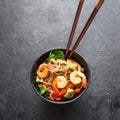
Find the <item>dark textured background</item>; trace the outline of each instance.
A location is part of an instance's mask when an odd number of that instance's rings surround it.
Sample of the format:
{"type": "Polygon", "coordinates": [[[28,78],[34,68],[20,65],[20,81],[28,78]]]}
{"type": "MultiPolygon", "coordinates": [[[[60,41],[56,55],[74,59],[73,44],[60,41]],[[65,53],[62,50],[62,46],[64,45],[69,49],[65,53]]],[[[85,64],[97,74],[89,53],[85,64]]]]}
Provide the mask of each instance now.
{"type": "MultiPolygon", "coordinates": [[[[55,106],[55,105],[46,103],[42,99],[37,96],[32,87],[30,81],[30,72],[32,65],[37,58],[45,51],[49,49],[61,47],[65,49],[69,35],[74,17],[79,0],[0,0],[0,120],[120,120],[120,0],[106,0],[90,27],[76,51],[80,53],[84,57],[88,63],[90,67],[92,78],[88,89],[85,95],[84,95],[74,103],[62,106],[60,105],[55,106]]],[[[85,2],[75,35],[75,41],[92,10],[97,0],[85,0],[85,2]]]]}

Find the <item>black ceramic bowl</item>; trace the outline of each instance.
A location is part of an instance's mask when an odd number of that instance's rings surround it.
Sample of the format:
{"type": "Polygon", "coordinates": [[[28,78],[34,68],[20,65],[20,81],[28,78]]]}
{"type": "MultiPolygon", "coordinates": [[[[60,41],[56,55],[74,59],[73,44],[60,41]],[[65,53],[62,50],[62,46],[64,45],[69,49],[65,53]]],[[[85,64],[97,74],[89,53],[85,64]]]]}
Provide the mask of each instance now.
{"type": "Polygon", "coordinates": [[[63,50],[64,53],[65,51],[65,49],[53,49],[51,50],[50,50],[41,55],[35,62],[33,65],[31,72],[31,82],[34,89],[39,96],[46,101],[51,103],[58,104],[64,104],[72,102],[78,99],[79,98],[84,94],[88,87],[90,82],[90,70],[87,63],[78,53],[74,52],[72,56],[72,60],[73,59],[79,63],[84,69],[85,67],[85,74],[87,78],[88,83],[87,88],[86,88],[81,92],[83,93],[81,93],[77,96],[72,99],[64,101],[53,101],[47,98],[42,95],[39,94],[39,88],[37,87],[37,83],[35,82],[36,78],[36,73],[37,69],[41,63],[42,63],[47,60],[45,59],[48,58],[50,51],[55,50],[63,50]]]}

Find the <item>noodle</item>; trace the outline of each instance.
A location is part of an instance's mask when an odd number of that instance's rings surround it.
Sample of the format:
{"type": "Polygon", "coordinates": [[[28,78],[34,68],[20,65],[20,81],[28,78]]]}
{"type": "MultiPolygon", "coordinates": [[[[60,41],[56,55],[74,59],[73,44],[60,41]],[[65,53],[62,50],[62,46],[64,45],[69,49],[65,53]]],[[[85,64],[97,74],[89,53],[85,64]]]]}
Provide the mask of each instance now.
{"type": "Polygon", "coordinates": [[[60,60],[60,59],[56,61],[52,59],[50,62],[49,64],[48,62],[48,64],[50,68],[49,72],[50,70],[50,76],[44,80],[52,85],[52,82],[54,78],[54,76],[58,76],[62,75],[68,79],[69,77],[68,78],[69,75],[67,71],[69,71],[67,67],[68,66],[62,65],[59,63],[63,60],[60,60]]]}
{"type": "MultiPolygon", "coordinates": [[[[77,76],[76,74],[74,79],[78,82],[79,82],[79,84],[74,82],[73,80],[73,84],[71,78],[75,76],[72,76],[71,74],[75,75],[72,73],[75,71],[79,73],[80,71],[81,65],[76,62],[73,60],[71,60],[71,64],[70,65],[68,64],[70,61],[62,59],[56,59],[58,60],[51,59],[48,64],[45,62],[40,65],[38,69],[40,72],[41,73],[36,75],[38,76],[41,81],[41,79],[44,80],[39,82],[41,83],[38,83],[38,87],[42,87],[40,86],[47,88],[48,93],[47,91],[45,95],[45,96],[50,99],[53,100],[63,100],[67,98],[67,99],[71,99],[72,98],[67,96],[67,91],[69,90],[74,91],[73,95],[74,93],[75,95],[75,89],[78,88],[82,89],[83,88],[82,83],[84,83],[84,80],[83,82],[82,77],[80,78],[79,74],[77,76]],[[59,88],[53,88],[55,87],[54,84],[53,84],[56,78],[59,83],[57,87],[59,88]],[[70,87],[68,90],[67,88],[71,83],[73,87],[74,88],[70,87]],[[66,93],[63,94],[62,91],[65,90],[66,90],[66,93]],[[45,74],[43,78],[42,79],[41,74],[45,74]],[[62,80],[63,82],[63,80],[67,82],[60,83],[62,80]],[[58,89],[57,92],[54,90],[58,89]],[[62,78],[61,80],[57,78],[62,78]],[[57,98],[55,97],[56,95],[57,97],[57,98]],[[80,81],[77,81],[78,80],[80,81]]],[[[82,74],[83,76],[83,73],[82,74]]]]}

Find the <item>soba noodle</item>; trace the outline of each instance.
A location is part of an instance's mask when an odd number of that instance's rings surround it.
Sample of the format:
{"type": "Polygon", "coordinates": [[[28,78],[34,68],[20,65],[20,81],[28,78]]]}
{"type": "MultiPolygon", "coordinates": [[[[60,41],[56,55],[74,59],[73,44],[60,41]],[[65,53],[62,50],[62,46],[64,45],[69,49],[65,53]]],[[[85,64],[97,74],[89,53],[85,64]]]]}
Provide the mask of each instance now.
{"type": "Polygon", "coordinates": [[[81,93],[82,90],[87,86],[87,82],[86,77],[84,73],[84,71],[82,71],[82,68],[80,64],[75,61],[71,59],[68,59],[66,60],[62,58],[63,59],[56,59],[58,60],[52,59],[47,63],[47,62],[42,63],[37,70],[37,79],[41,80],[36,82],[38,83],[37,84],[40,89],[41,87],[46,89],[44,95],[50,99],[53,100],[57,100],[55,101],[70,99],[81,93]]]}

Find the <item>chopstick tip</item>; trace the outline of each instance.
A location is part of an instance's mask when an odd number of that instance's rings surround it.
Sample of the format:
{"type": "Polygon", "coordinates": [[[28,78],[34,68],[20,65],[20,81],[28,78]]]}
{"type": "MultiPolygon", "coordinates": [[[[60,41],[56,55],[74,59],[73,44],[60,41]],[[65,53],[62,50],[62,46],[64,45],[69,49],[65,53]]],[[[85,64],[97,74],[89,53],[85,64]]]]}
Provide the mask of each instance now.
{"type": "Polygon", "coordinates": [[[97,5],[96,3],[96,8],[99,9],[100,9],[100,8],[102,5],[104,1],[105,0],[98,0],[97,5]]]}
{"type": "Polygon", "coordinates": [[[85,0],[81,0],[79,1],[83,3],[84,1],[85,0]]]}

